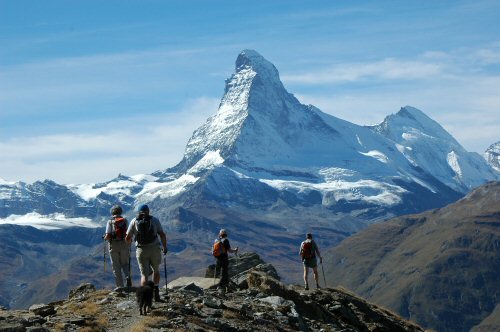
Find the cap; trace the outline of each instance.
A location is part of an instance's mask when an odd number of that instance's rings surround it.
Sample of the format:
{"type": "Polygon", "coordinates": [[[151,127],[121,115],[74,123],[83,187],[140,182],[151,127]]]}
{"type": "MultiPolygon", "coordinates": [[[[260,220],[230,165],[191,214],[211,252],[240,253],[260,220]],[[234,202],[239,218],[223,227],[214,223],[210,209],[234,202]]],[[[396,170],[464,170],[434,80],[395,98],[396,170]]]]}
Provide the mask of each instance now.
{"type": "Polygon", "coordinates": [[[149,213],[149,207],[145,204],[140,205],[137,209],[137,211],[140,213],[147,213],[145,214],[149,213]]]}

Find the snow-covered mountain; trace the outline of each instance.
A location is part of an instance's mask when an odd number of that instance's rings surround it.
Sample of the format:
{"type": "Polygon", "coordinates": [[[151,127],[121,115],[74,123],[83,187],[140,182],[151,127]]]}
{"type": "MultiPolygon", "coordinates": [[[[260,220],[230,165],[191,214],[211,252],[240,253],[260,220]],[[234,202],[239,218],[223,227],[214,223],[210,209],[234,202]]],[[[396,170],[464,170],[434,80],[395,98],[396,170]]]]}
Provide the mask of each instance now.
{"type": "Polygon", "coordinates": [[[388,138],[395,143],[398,150],[409,160],[411,164],[424,170],[452,189],[461,192],[466,192],[482,184],[487,180],[496,179],[496,175],[489,165],[485,164],[483,158],[477,153],[468,152],[443,128],[436,122],[428,117],[421,111],[407,105],[397,113],[389,116],[380,124],[373,127],[373,130],[388,138]]]}
{"type": "Polygon", "coordinates": [[[500,141],[493,144],[486,150],[484,155],[486,160],[493,169],[500,173],[500,141]]]}
{"type": "MultiPolygon", "coordinates": [[[[340,202],[374,204],[387,207],[407,205],[403,197],[427,191],[431,195],[445,196],[444,200],[450,200],[497,176],[478,154],[468,152],[448,133],[438,124],[420,111],[408,106],[401,109],[397,114],[387,117],[382,124],[372,127],[359,126],[324,113],[313,106],[301,104],[294,96],[286,91],[274,66],[255,51],[245,50],[237,57],[235,74],[226,81],[226,89],[217,113],[195,132],[188,142],[183,160],[178,165],[166,172],[187,175],[200,174],[207,170],[218,184],[226,182],[254,182],[258,188],[263,184],[269,189],[299,198],[313,193],[318,198],[316,204],[334,208],[340,202]]],[[[149,198],[169,196],[160,188],[156,188],[149,198]]],[[[224,186],[219,196],[231,195],[231,188],[224,186]]],[[[417,211],[419,202],[411,202],[417,211]]],[[[194,177],[190,177],[189,181],[199,181],[194,177]]],[[[171,191],[170,186],[165,184],[166,190],[171,191]]],[[[213,194],[218,188],[210,188],[213,194]]]]}
{"type": "Polygon", "coordinates": [[[183,159],[174,167],[146,175],[120,176],[107,182],[98,184],[60,185],[48,180],[29,183],[0,181],[0,223],[14,223],[18,220],[24,220],[39,228],[55,225],[84,225],[88,222],[103,224],[113,204],[120,203],[130,218],[133,214],[133,207],[148,202],[153,213],[161,219],[178,251],[172,263],[178,269],[187,268],[192,259],[211,260],[207,247],[220,227],[229,228],[241,246],[247,245],[278,267],[290,268],[296,252],[295,246],[306,230],[321,233],[320,243],[322,247],[331,246],[375,221],[404,213],[420,212],[430,208],[441,207],[461,197],[475,186],[498,178],[498,174],[477,154],[468,152],[445,130],[422,112],[409,106],[403,107],[398,113],[388,116],[380,125],[370,127],[357,125],[325,113],[313,106],[301,104],[281,83],[277,69],[257,52],[245,49],[237,58],[235,72],[228,80],[218,111],[194,132],[187,145],[183,159]],[[193,258],[193,251],[201,253],[193,258]],[[40,224],[34,218],[44,219],[40,224]]]}
{"type": "Polygon", "coordinates": [[[220,203],[256,208],[271,206],[280,200],[287,206],[301,205],[325,208],[333,213],[341,211],[363,210],[367,220],[387,213],[414,212],[452,201],[482,183],[499,177],[477,153],[469,153],[445,130],[422,112],[410,106],[403,107],[398,113],[388,116],[380,125],[369,127],[354,124],[325,113],[311,105],[303,105],[291,94],[287,92],[274,65],[253,50],[245,50],[237,57],[235,73],[226,81],[226,88],[217,113],[196,131],[187,144],[184,157],[176,167],[150,175],[120,176],[105,183],[62,186],[47,180],[31,184],[0,182],[0,217],[5,218],[12,214],[19,215],[35,212],[43,215],[61,213],[69,217],[86,217],[94,219],[107,215],[108,208],[116,202],[130,208],[139,203],[167,200],[183,207],[186,194],[192,204],[194,196],[202,195],[220,203]],[[378,211],[372,217],[365,208],[373,208],[378,211]]]}

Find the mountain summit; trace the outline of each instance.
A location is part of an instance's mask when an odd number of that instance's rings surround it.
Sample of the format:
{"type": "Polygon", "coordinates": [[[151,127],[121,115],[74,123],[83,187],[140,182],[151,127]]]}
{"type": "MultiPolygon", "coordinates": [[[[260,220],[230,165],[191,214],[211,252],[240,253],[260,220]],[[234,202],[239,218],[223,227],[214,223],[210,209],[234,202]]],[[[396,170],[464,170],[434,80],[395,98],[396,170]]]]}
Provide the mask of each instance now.
{"type": "MultiPolygon", "coordinates": [[[[296,176],[296,180],[309,179],[306,187],[322,192],[340,192],[344,190],[332,184],[334,180],[343,183],[340,187],[354,188],[361,194],[346,200],[357,200],[366,198],[364,186],[359,181],[377,181],[367,185],[371,190],[376,187],[385,189],[377,192],[376,196],[382,195],[386,198],[385,202],[401,203],[397,197],[415,190],[414,185],[435,194],[443,190],[442,185],[455,198],[451,192],[463,193],[497,176],[478,154],[469,153],[441,126],[418,109],[408,106],[402,108],[397,114],[388,116],[380,125],[371,127],[360,126],[329,115],[310,105],[303,105],[285,89],[273,64],[253,50],[243,50],[236,59],[235,73],[226,81],[225,91],[217,113],[196,131],[188,142],[183,160],[170,171],[185,173],[208,155],[217,155],[218,163],[251,177],[256,177],[265,181],[284,180],[281,175],[296,176]],[[325,183],[320,191],[316,183],[325,183]]],[[[283,187],[298,187],[290,183],[281,183],[283,187]]]]}
{"type": "MultiPolygon", "coordinates": [[[[234,74],[226,82],[225,91],[217,112],[194,132],[187,145],[183,159],[173,168],[158,171],[150,175],[121,176],[103,183],[62,186],[50,181],[36,182],[32,185],[0,181],[0,218],[10,224],[22,218],[29,224],[40,228],[40,223],[31,222],[35,218],[44,218],[44,228],[51,220],[60,225],[63,218],[67,225],[82,225],[104,224],[112,205],[121,204],[127,217],[132,218],[134,206],[147,202],[153,214],[159,218],[168,234],[171,251],[170,261],[173,277],[193,271],[194,262],[204,264],[214,259],[207,249],[220,228],[228,229],[238,246],[257,249],[267,261],[286,271],[285,281],[300,280],[302,267],[296,256],[297,247],[306,231],[322,235],[318,242],[321,248],[331,247],[370,224],[396,215],[417,212],[446,205],[462,197],[474,186],[498,177],[485,160],[467,151],[442,127],[419,110],[408,106],[391,116],[378,126],[370,127],[357,125],[323,112],[314,106],[301,104],[283,85],[275,66],[255,51],[245,49],[237,56],[234,74]]],[[[5,299],[0,298],[0,303],[13,303],[18,293],[28,296],[33,289],[12,285],[0,286],[0,291],[5,299]]],[[[12,241],[1,252],[22,252],[25,257],[38,254],[37,246],[23,246],[24,240],[10,237],[12,241]]],[[[15,265],[22,261],[12,254],[0,270],[15,274],[18,269],[29,268],[31,264],[15,265]]],[[[33,271],[27,270],[20,274],[30,277],[33,271]]],[[[4,235],[11,228],[5,226],[4,235]]],[[[16,280],[21,285],[25,280],[16,280]]]]}
{"type": "Polygon", "coordinates": [[[286,91],[280,80],[278,71],[272,64],[255,51],[245,50],[238,57],[236,61],[236,72],[226,82],[225,92],[216,115],[208,119],[204,125],[194,132],[186,147],[186,152],[183,160],[180,164],[179,170],[184,170],[191,167],[209,151],[218,151],[222,157],[232,164],[266,167],[274,163],[293,163],[297,161],[297,148],[307,151],[314,148],[313,144],[304,146],[307,142],[304,135],[310,133],[310,129],[322,131],[326,135],[335,135],[334,131],[322,121],[320,117],[308,107],[303,105],[291,94],[286,91]]]}

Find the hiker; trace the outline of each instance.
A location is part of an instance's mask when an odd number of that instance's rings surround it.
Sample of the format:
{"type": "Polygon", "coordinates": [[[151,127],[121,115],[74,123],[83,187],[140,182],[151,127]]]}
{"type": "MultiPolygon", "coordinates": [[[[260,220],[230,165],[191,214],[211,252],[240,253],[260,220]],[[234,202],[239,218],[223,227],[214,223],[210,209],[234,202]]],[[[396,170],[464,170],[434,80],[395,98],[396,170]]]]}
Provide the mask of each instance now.
{"type": "Polygon", "coordinates": [[[316,282],[316,287],[320,288],[318,280],[317,260],[316,253],[319,258],[322,265],[322,258],[317,245],[313,239],[311,233],[306,233],[306,240],[301,243],[299,254],[300,254],[303,263],[304,269],[304,276],[305,290],[309,290],[308,278],[308,274],[309,268],[313,269],[314,278],[316,282]]]}
{"type": "Polygon", "coordinates": [[[120,205],[115,205],[110,210],[112,217],[108,220],[105,233],[104,240],[109,242],[109,250],[116,288],[124,288],[123,275],[125,276],[127,287],[131,287],[130,264],[130,245],[125,240],[127,228],[127,220],[122,217],[122,209],[120,205]]]}
{"type": "Polygon", "coordinates": [[[167,250],[167,242],[166,235],[163,230],[160,222],[157,218],[150,215],[148,206],[144,204],[138,207],[138,216],[132,220],[127,231],[126,239],[128,243],[132,243],[132,236],[135,236],[136,252],[137,259],[141,274],[141,285],[145,287],[149,276],[153,270],[154,293],[154,298],[157,303],[161,301],[159,293],[160,272],[159,267],[161,260],[161,252],[166,256],[167,250]],[[158,236],[160,237],[163,250],[160,249],[160,243],[158,236]]]}
{"type": "Polygon", "coordinates": [[[214,244],[214,255],[217,260],[217,267],[220,268],[221,274],[221,278],[218,284],[218,289],[224,289],[228,286],[229,282],[229,275],[228,271],[229,265],[229,260],[228,253],[237,253],[239,248],[232,249],[230,245],[229,241],[227,237],[227,233],[225,229],[221,229],[219,233],[218,238],[214,244]]]}

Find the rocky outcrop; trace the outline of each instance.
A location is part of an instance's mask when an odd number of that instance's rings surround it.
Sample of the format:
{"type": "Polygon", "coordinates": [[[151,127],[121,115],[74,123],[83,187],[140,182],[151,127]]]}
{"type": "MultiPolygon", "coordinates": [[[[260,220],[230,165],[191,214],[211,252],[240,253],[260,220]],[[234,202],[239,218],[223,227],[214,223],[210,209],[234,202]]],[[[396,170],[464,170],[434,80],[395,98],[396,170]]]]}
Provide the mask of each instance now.
{"type": "MultiPolygon", "coordinates": [[[[255,271],[261,271],[266,273],[276,279],[280,280],[280,277],[273,265],[264,262],[257,253],[244,253],[240,255],[231,257],[229,259],[229,269],[228,273],[232,284],[240,288],[247,288],[247,274],[250,270],[255,271]]],[[[214,264],[208,266],[205,274],[205,278],[216,278],[220,277],[220,269],[214,264]]]]}
{"type": "MultiPolygon", "coordinates": [[[[213,289],[204,289],[191,282],[184,285],[173,286],[175,280],[169,284],[170,288],[162,291],[162,302],[156,302],[148,316],[140,316],[133,292],[113,292],[105,290],[94,290],[92,285],[85,284],[71,291],[71,296],[66,300],[33,307],[32,310],[20,310],[16,311],[0,310],[0,331],[131,331],[309,331],[423,331],[423,329],[342,289],[317,289],[313,291],[306,291],[299,287],[286,285],[271,275],[255,268],[261,264],[250,266],[246,273],[246,284],[229,292],[223,292],[213,289]]],[[[256,256],[248,255],[246,262],[256,256]]]]}

